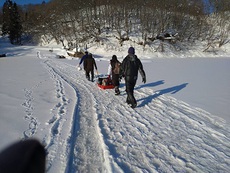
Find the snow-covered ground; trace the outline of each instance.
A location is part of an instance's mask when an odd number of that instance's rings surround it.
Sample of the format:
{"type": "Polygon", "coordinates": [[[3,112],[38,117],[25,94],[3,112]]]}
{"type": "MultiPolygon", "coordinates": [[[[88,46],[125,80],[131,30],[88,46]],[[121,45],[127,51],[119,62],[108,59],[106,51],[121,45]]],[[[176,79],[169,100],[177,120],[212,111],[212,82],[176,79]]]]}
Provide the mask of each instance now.
{"type": "MultiPolygon", "coordinates": [[[[95,83],[87,81],[83,71],[78,71],[77,66],[79,59],[58,59],[55,54],[62,54],[63,50],[54,47],[51,53],[47,47],[23,46],[10,46],[5,40],[1,39],[0,46],[0,53],[7,53],[7,57],[0,58],[0,113],[0,135],[1,139],[0,146],[1,150],[11,143],[21,139],[34,138],[40,140],[47,150],[47,172],[51,173],[76,172],[115,172],[119,173],[126,172],[211,172],[230,172],[230,106],[230,55],[223,55],[212,57],[195,57],[198,53],[191,54],[190,58],[178,58],[174,55],[169,58],[156,58],[154,54],[147,53],[140,57],[141,50],[136,51],[142,62],[147,75],[147,83],[142,85],[140,76],[134,91],[138,104],[137,108],[133,109],[125,105],[126,95],[123,80],[121,84],[121,96],[115,96],[113,90],[100,90],[95,83]]],[[[90,48],[89,50],[95,55],[98,68],[100,73],[106,73],[109,60],[113,54],[117,54],[120,61],[126,54],[128,50],[115,52],[109,51],[105,52],[100,49],[90,48]]]]}

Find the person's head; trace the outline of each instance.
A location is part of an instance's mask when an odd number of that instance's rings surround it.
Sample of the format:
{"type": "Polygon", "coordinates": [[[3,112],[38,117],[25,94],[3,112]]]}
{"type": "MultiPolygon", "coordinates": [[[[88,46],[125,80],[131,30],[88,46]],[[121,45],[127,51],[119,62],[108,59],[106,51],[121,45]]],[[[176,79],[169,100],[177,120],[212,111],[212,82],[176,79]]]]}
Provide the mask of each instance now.
{"type": "Polygon", "coordinates": [[[91,53],[90,54],[89,52],[88,57],[92,58],[93,57],[91,53]]]}
{"type": "Polygon", "coordinates": [[[112,61],[116,61],[117,60],[117,56],[115,55],[112,56],[112,61]]]}
{"type": "Polygon", "coordinates": [[[88,54],[88,51],[86,49],[85,54],[88,54]]]}
{"type": "Polygon", "coordinates": [[[135,49],[132,47],[131,46],[128,50],[128,53],[134,55],[135,53],[135,49]]]}

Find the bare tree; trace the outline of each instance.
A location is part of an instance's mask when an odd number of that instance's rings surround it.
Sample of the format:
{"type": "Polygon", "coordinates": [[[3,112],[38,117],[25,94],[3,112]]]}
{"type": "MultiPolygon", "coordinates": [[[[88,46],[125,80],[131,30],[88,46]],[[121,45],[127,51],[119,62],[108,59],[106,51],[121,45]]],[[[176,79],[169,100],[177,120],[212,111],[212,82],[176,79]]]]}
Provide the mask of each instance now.
{"type": "Polygon", "coordinates": [[[58,42],[61,40],[66,40],[69,45],[85,44],[90,41],[101,42],[103,41],[103,34],[113,30],[114,35],[118,40],[120,47],[125,40],[135,41],[130,39],[132,34],[137,34],[140,36],[137,43],[144,46],[154,41],[157,35],[170,29],[177,31],[180,37],[180,41],[185,41],[192,42],[199,39],[204,40],[219,40],[219,47],[227,43],[229,39],[229,21],[229,15],[227,11],[229,11],[229,4],[228,0],[222,0],[218,1],[210,0],[216,15],[212,16],[212,20],[216,19],[214,23],[209,23],[210,15],[206,14],[204,10],[204,5],[198,1],[179,0],[125,0],[64,0],[53,0],[48,3],[39,5],[27,6],[23,25],[26,26],[26,33],[36,35],[39,37],[42,35],[50,35],[58,42]]]}

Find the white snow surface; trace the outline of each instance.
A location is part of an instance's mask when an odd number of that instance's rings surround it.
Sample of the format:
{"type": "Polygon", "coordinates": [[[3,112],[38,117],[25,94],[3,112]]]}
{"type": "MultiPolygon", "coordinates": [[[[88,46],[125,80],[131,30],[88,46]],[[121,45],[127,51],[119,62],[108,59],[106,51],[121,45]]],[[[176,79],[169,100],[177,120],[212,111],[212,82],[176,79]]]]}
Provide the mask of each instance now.
{"type": "MultiPolygon", "coordinates": [[[[78,71],[77,66],[79,62],[78,58],[58,59],[56,55],[64,51],[57,47],[50,52],[48,47],[30,46],[13,46],[8,44],[5,39],[1,39],[0,46],[0,53],[7,52],[7,57],[0,58],[0,115],[1,119],[0,124],[0,149],[2,150],[13,142],[30,138],[36,138],[44,145],[47,151],[46,169],[48,173],[72,173],[77,172],[84,173],[112,173],[126,173],[130,172],[141,173],[147,173],[198,172],[230,172],[230,106],[230,56],[201,57],[165,58],[157,58],[149,53],[142,57],[140,51],[136,51],[143,64],[147,77],[147,84],[142,84],[140,75],[134,92],[138,105],[134,110],[125,104],[126,97],[124,81],[121,82],[121,96],[115,96],[113,90],[102,90],[93,82],[87,81],[83,71],[78,71]]],[[[91,48],[90,51],[94,54],[98,67],[99,73],[106,73],[110,58],[117,52],[105,52],[99,49],[91,48]]],[[[118,57],[121,62],[127,51],[118,52],[118,57]]]]}

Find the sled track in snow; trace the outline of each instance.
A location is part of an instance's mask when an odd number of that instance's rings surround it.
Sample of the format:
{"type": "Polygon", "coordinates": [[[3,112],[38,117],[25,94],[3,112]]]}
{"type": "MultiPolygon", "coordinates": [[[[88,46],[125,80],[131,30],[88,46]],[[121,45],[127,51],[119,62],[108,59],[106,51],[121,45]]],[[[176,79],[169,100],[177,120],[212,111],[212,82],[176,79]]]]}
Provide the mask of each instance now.
{"type": "Polygon", "coordinates": [[[44,62],[58,75],[75,89],[77,100],[75,111],[73,117],[73,122],[72,126],[71,135],[69,138],[69,159],[67,167],[65,172],[108,172],[109,168],[106,157],[106,152],[101,144],[104,142],[97,126],[97,117],[95,113],[95,102],[92,94],[86,90],[90,88],[92,84],[88,84],[83,86],[79,85],[77,79],[82,79],[82,75],[76,76],[69,69],[66,73],[65,70],[70,68],[68,66],[62,68],[66,65],[62,64],[61,66],[50,61],[44,62]]]}
{"type": "Polygon", "coordinates": [[[112,90],[101,90],[93,83],[86,80],[84,74],[80,72],[74,67],[59,61],[50,59],[45,62],[51,69],[65,81],[75,89],[77,100],[73,120],[71,134],[68,140],[68,163],[64,172],[217,172],[229,172],[230,158],[230,138],[229,134],[230,130],[224,126],[221,121],[218,121],[207,112],[198,108],[194,108],[187,104],[172,97],[164,95],[160,92],[155,92],[151,89],[146,88],[136,87],[135,94],[138,104],[137,109],[132,109],[124,104],[126,97],[123,87],[120,97],[115,96],[112,90]]]}
{"type": "MultiPolygon", "coordinates": [[[[45,144],[46,142],[46,150],[49,151],[48,155],[47,172],[51,168],[54,158],[58,156],[59,155],[58,150],[61,140],[60,134],[61,134],[63,127],[64,124],[66,120],[66,115],[67,109],[66,111],[66,106],[68,103],[68,98],[66,98],[62,79],[54,70],[54,69],[49,66],[45,60],[46,67],[51,77],[55,83],[55,86],[56,98],[58,102],[51,110],[52,117],[51,118],[46,124],[49,126],[51,126],[49,136],[48,135],[45,144]]],[[[66,162],[65,161],[65,157],[61,157],[60,159],[62,159],[62,163],[66,162]]],[[[65,143],[64,140],[63,143],[65,143]]]]}
{"type": "Polygon", "coordinates": [[[56,100],[56,104],[50,109],[51,118],[46,122],[46,125],[50,132],[46,135],[44,137],[42,142],[46,149],[47,153],[47,166],[46,171],[49,172],[49,171],[53,165],[55,159],[57,158],[59,159],[62,166],[60,171],[64,172],[66,165],[66,154],[65,147],[62,147],[67,145],[66,142],[65,138],[62,137],[63,129],[64,125],[67,120],[66,118],[67,106],[69,104],[69,100],[66,96],[65,93],[64,82],[62,78],[56,73],[54,69],[47,64],[47,58],[40,55],[40,52],[37,52],[38,59],[39,58],[43,60],[41,62],[50,75],[50,77],[54,84],[55,91],[55,95],[54,99],[56,100]]]}

